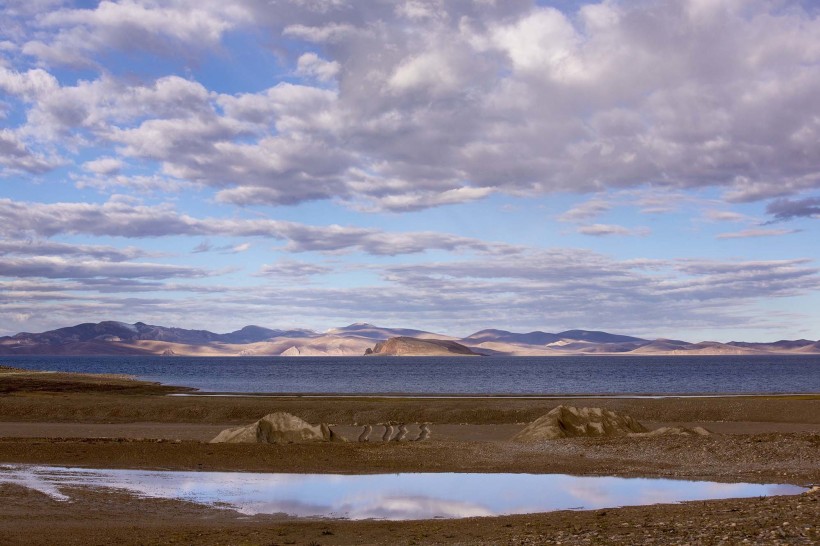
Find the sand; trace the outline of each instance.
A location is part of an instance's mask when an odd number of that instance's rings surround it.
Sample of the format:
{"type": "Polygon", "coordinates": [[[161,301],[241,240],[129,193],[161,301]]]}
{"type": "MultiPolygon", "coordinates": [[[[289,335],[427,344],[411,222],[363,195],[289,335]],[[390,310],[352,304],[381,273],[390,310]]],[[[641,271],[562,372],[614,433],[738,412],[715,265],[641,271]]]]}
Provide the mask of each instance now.
{"type": "MultiPolygon", "coordinates": [[[[173,389],[120,378],[107,379],[17,372],[15,376],[0,376],[0,463],[29,463],[85,467],[286,472],[370,473],[419,471],[564,473],[799,484],[820,483],[820,396],[687,399],[599,399],[579,400],[342,398],[166,397],[173,389]],[[707,437],[687,436],[569,438],[522,443],[509,441],[527,425],[562,403],[625,412],[649,428],[702,426],[718,433],[707,437]],[[310,423],[335,423],[334,429],[350,441],[291,444],[208,444],[221,429],[245,425],[275,411],[287,412],[310,423]],[[420,424],[429,422],[430,438],[421,442],[355,442],[365,425],[373,425],[372,441],[381,432],[380,423],[406,424],[408,438],[420,431],[420,424]]],[[[0,486],[0,544],[50,544],[57,535],[63,544],[237,544],[515,544],[528,543],[599,544],[759,543],[818,544],[819,495],[703,502],[616,509],[446,521],[396,522],[355,522],[324,520],[296,520],[271,516],[248,518],[227,510],[217,510],[181,502],[140,499],[116,491],[94,490],[75,491],[84,501],[60,504],[35,492],[11,486],[0,486]]]]}

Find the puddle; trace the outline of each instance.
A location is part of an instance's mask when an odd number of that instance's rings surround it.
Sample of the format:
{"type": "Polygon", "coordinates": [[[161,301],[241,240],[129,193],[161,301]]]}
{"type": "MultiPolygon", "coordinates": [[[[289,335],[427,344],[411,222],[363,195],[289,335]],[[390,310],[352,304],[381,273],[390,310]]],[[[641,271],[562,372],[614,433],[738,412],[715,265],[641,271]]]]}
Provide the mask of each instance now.
{"type": "Polygon", "coordinates": [[[11,483],[40,491],[58,500],[71,501],[64,487],[114,488],[129,491],[138,496],[183,500],[235,510],[243,514],[285,514],[298,517],[314,517],[403,520],[525,514],[567,509],[593,509],[699,500],[798,494],[806,489],[793,485],[699,482],[674,480],[603,477],[581,477],[557,474],[408,473],[365,475],[237,473],[233,472],[191,472],[91,469],[17,465],[0,465],[0,484],[11,483]]]}

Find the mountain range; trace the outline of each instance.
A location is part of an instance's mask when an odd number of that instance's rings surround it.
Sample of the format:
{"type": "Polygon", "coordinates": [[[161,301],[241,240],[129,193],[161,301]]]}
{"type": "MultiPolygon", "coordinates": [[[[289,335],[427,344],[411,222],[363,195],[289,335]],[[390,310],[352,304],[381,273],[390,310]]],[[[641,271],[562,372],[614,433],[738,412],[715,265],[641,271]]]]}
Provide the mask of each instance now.
{"type": "Polygon", "coordinates": [[[535,356],[592,355],[614,354],[637,355],[820,354],[820,341],[804,339],[779,341],[767,343],[734,342],[724,343],[705,341],[697,343],[668,339],[648,339],[588,330],[571,330],[555,333],[538,331],[519,333],[496,329],[481,330],[463,338],[406,328],[386,328],[364,323],[358,323],[322,332],[302,329],[280,330],[251,325],[229,333],[219,334],[208,331],[150,325],[140,322],[132,324],[112,321],[85,323],[40,333],[19,333],[13,336],[0,337],[0,355],[125,355],[253,356],[359,356],[379,343],[395,337],[455,342],[483,355],[535,356]]]}

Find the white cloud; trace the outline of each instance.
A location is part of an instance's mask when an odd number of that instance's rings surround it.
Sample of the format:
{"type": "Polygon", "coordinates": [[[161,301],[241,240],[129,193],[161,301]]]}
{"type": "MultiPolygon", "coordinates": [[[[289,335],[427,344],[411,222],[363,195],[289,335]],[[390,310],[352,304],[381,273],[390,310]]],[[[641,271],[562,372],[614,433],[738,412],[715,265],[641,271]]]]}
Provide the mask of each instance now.
{"type": "MultiPolygon", "coordinates": [[[[143,42],[158,55],[169,55],[167,42],[214,46],[230,31],[258,25],[277,37],[322,43],[322,52],[304,51],[288,60],[304,83],[283,83],[255,93],[214,94],[200,83],[174,75],[133,86],[108,75],[62,87],[43,69],[0,72],[0,85],[31,103],[21,134],[54,144],[123,146],[125,156],[160,162],[164,173],[221,190],[220,201],[238,204],[296,204],[309,200],[337,198],[358,208],[408,210],[448,203],[458,191],[515,193],[594,192],[634,187],[677,188],[723,187],[728,200],[743,201],[799,194],[816,187],[820,178],[820,113],[815,98],[820,92],[820,22],[816,13],[753,3],[738,9],[726,4],[710,9],[694,3],[681,10],[673,0],[633,4],[586,4],[574,12],[516,2],[500,4],[315,4],[284,0],[274,14],[263,4],[177,1],[164,5],[126,0],[102,3],[94,9],[60,9],[39,18],[37,36],[44,46],[94,59],[101,49],[143,42]],[[338,91],[321,88],[329,81],[338,82],[338,91]],[[367,172],[368,184],[357,175],[367,172]]],[[[646,211],[662,212],[667,204],[646,204],[646,211]]]]}
{"type": "Polygon", "coordinates": [[[52,158],[48,158],[33,151],[24,143],[14,131],[7,129],[0,129],[0,174],[9,174],[15,172],[24,172],[32,174],[42,174],[54,168],[59,164],[58,160],[52,158]]]}
{"type": "Polygon", "coordinates": [[[650,230],[644,227],[634,228],[629,228],[620,225],[606,224],[592,224],[579,227],[578,232],[585,235],[598,236],[609,236],[613,235],[628,236],[649,236],[650,230]]]}
{"type": "Polygon", "coordinates": [[[800,230],[790,229],[758,228],[751,228],[733,232],[722,233],[716,236],[717,239],[730,239],[753,238],[779,236],[787,235],[796,233],[800,230]]]}
{"type": "Polygon", "coordinates": [[[44,41],[32,40],[25,44],[24,52],[49,63],[83,65],[94,65],[93,54],[113,49],[132,50],[136,48],[173,54],[180,52],[178,45],[183,44],[189,52],[191,48],[214,47],[218,45],[224,33],[240,24],[247,22],[250,15],[241,4],[210,1],[193,2],[175,1],[162,5],[150,1],[130,0],[104,0],[92,9],[62,9],[43,12],[36,20],[36,25],[43,29],[56,29],[55,33],[44,41]]]}
{"type": "Polygon", "coordinates": [[[300,56],[297,61],[297,74],[309,77],[314,77],[320,81],[326,82],[334,79],[340,70],[340,66],[338,62],[334,61],[328,61],[319,57],[315,52],[309,52],[300,56]]]}
{"type": "Polygon", "coordinates": [[[123,166],[123,162],[117,158],[107,157],[102,157],[98,159],[86,162],[82,165],[84,169],[99,175],[110,175],[118,173],[123,166]]]}

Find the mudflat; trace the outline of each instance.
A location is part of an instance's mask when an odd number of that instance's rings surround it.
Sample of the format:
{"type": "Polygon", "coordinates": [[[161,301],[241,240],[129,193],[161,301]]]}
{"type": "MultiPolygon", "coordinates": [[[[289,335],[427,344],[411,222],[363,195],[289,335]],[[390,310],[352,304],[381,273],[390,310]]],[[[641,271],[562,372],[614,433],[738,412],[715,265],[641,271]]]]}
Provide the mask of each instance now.
{"type": "MultiPolygon", "coordinates": [[[[626,476],[810,485],[820,483],[820,395],[709,398],[579,399],[456,398],[434,399],[359,397],[225,397],[167,396],[191,391],[114,376],[97,376],[0,369],[0,462],[84,467],[275,472],[381,473],[388,472],[512,472],[626,476]],[[626,413],[650,428],[679,425],[702,426],[716,433],[709,436],[684,436],[573,438],[525,443],[510,441],[525,425],[561,404],[604,408],[626,413]],[[252,422],[273,411],[285,411],[313,423],[328,423],[349,442],[271,445],[206,443],[222,429],[252,422]],[[413,433],[421,423],[429,423],[431,438],[422,442],[355,442],[363,426],[405,422],[413,433]]],[[[820,495],[816,493],[761,499],[735,499],[589,511],[567,511],[521,516],[397,522],[299,519],[276,516],[243,516],[235,512],[177,501],[139,498],[112,490],[84,489],[70,492],[74,502],[59,502],[37,492],[9,484],[0,487],[0,543],[27,544],[90,544],[200,543],[205,544],[416,544],[436,543],[491,544],[552,543],[574,544],[695,543],[779,543],[810,544],[820,542],[820,495]]]]}

